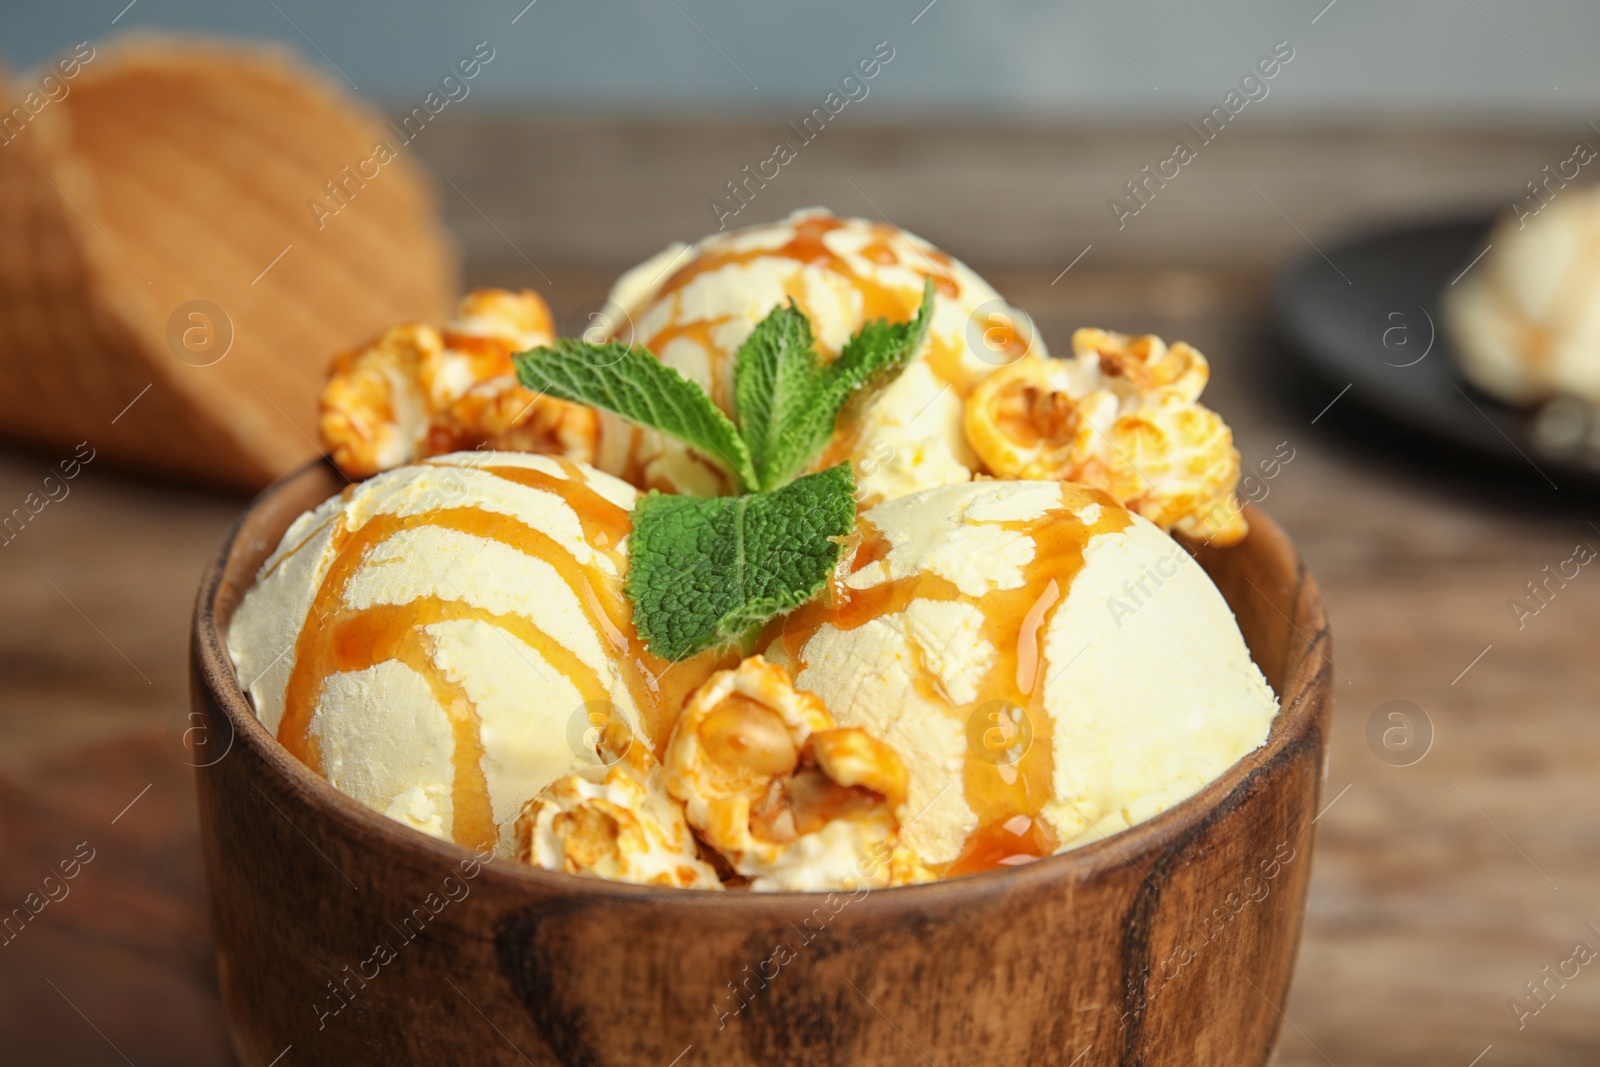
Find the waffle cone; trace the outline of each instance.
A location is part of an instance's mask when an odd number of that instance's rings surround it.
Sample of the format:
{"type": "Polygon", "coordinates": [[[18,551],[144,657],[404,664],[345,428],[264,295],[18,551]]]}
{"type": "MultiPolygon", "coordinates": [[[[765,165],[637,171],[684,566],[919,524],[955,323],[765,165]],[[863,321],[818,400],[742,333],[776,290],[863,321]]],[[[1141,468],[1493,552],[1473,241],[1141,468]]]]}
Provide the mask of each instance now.
{"type": "MultiPolygon", "coordinates": [[[[0,117],[0,433],[13,440],[67,455],[83,440],[114,464],[197,484],[256,490],[316,455],[316,397],[330,356],[400,321],[437,321],[446,315],[456,286],[456,257],[434,216],[433,192],[396,133],[282,52],[146,37],[101,50],[69,81],[67,96],[0,117]],[[380,143],[394,154],[380,166],[371,162],[380,143]]],[[[21,101],[39,86],[38,77],[4,80],[4,100],[21,101]]]]}

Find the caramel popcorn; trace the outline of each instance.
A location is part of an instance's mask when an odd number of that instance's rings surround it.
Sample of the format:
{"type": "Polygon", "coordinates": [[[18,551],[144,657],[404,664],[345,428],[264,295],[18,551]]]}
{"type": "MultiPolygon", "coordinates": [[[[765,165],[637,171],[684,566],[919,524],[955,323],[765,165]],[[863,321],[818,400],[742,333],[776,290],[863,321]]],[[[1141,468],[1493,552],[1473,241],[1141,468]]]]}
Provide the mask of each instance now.
{"type": "Polygon", "coordinates": [[[665,788],[683,804],[690,824],[757,890],[798,890],[875,887],[925,879],[926,871],[898,847],[898,809],[907,794],[907,773],[893,749],[858,728],[839,728],[818,697],[795,689],[784,669],[752,655],[733,670],[717,672],[695,693],[683,712],[668,743],[664,773],[665,788]]]}
{"type": "Polygon", "coordinates": [[[587,462],[593,459],[598,428],[594,410],[533,393],[518,385],[511,356],[555,338],[549,308],[536,293],[488,289],[474,291],[462,299],[455,319],[440,330],[419,323],[393,327],[364,347],[338,355],[319,398],[321,439],[330,456],[347,476],[359,478],[435,455],[485,446],[499,450],[547,453],[587,462]]]}
{"type": "Polygon", "coordinates": [[[661,783],[661,769],[642,743],[634,743],[611,765],[600,783],[576,774],[558,780],[524,807],[515,827],[518,858],[535,866],[618,881],[685,888],[722,889],[716,869],[699,858],[695,838],[678,806],[667,795],[661,783]]]}
{"type": "Polygon", "coordinates": [[[1073,335],[1073,359],[1054,359],[1030,353],[984,380],[967,400],[964,419],[968,441],[993,476],[1006,479],[1071,481],[1105,489],[1129,508],[1167,530],[1221,546],[1240,542],[1249,530],[1234,493],[1241,467],[1228,425],[1197,401],[1209,379],[1209,365],[1202,354],[1182,341],[1169,347],[1156,335],[1128,336],[1097,329],[1078,329],[1073,335]]]}

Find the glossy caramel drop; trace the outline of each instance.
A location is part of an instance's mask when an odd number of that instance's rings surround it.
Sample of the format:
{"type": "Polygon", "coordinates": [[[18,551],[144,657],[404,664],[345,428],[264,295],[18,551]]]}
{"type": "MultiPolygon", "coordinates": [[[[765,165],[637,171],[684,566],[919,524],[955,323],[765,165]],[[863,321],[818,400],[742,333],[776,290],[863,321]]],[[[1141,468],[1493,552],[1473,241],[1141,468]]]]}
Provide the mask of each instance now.
{"type": "Polygon", "coordinates": [[[945,878],[1025,864],[1052,854],[1058,846],[1057,836],[1042,818],[1019,814],[999,823],[992,823],[982,826],[971,835],[961,853],[944,871],[945,878]]]}

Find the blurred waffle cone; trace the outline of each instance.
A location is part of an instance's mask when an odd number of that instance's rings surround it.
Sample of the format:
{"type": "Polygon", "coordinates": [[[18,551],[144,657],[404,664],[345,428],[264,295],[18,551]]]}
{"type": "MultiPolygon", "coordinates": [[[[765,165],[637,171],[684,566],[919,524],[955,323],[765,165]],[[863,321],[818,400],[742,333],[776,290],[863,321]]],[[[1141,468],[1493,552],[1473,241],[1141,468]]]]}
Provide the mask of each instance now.
{"type": "Polygon", "coordinates": [[[456,288],[456,258],[435,217],[431,190],[397,133],[282,52],[203,42],[146,38],[99,50],[69,79],[54,69],[50,100],[39,75],[0,81],[12,111],[0,115],[0,430],[7,438],[66,455],[83,440],[118,465],[198,484],[254,490],[316,455],[316,396],[331,356],[398,322],[442,320],[456,288]],[[394,156],[374,164],[380,144],[394,156]]]}

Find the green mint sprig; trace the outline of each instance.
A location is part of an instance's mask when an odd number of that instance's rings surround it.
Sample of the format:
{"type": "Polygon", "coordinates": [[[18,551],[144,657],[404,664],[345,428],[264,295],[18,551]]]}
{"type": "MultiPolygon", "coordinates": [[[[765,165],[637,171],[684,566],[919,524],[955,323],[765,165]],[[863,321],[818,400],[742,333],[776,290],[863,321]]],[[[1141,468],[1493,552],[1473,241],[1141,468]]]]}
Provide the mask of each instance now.
{"type": "Polygon", "coordinates": [[[819,374],[810,320],[792,302],[778,307],[759,323],[739,349],[735,371],[735,398],[742,434],[747,443],[758,478],[767,486],[782,484],[786,472],[778,465],[788,439],[793,438],[792,428],[804,420],[815,399],[816,380],[819,374]]]}
{"type": "Polygon", "coordinates": [[[821,364],[813,344],[809,320],[792,304],[776,309],[755,330],[740,349],[735,374],[735,394],[742,431],[764,488],[783,484],[811,462],[831,438],[839,411],[859,391],[896,375],[921,345],[931,321],[934,286],[928,279],[918,311],[908,323],[892,323],[878,318],[863,325],[831,363],[821,364]]]}
{"type": "Polygon", "coordinates": [[[807,603],[820,592],[839,558],[841,537],[849,533],[855,522],[854,483],[849,464],[843,463],[770,491],[734,497],[702,498],[652,493],[641,498],[636,508],[625,591],[634,604],[635,624],[653,653],[675,661],[709,648],[737,644],[773,617],[807,603]]]}
{"type": "Polygon", "coordinates": [[[778,307],[759,323],[736,353],[734,391],[739,417],[736,425],[700,388],[643,349],[615,342],[599,345],[567,338],[516,356],[518,380],[526,389],[604,410],[676,438],[727,470],[741,495],[707,499],[650,492],[635,506],[626,593],[632,602],[635,628],[654,654],[677,661],[704,650],[743,643],[768,620],[819,595],[855,521],[854,482],[849,463],[797,478],[830,440],[840,411],[860,392],[883,384],[901,371],[923,342],[931,321],[934,287],[928,280],[918,312],[906,323],[877,320],[864,324],[830,364],[820,361],[810,321],[792,302],[778,307]]]}
{"type": "Polygon", "coordinates": [[[748,447],[733,422],[710,399],[700,387],[641,348],[614,342],[599,345],[573,339],[558,339],[553,345],[537,348],[516,357],[518,380],[524,387],[559,399],[608,410],[630,421],[674,436],[729,471],[743,491],[754,491],[759,487],[748,447]]]}

